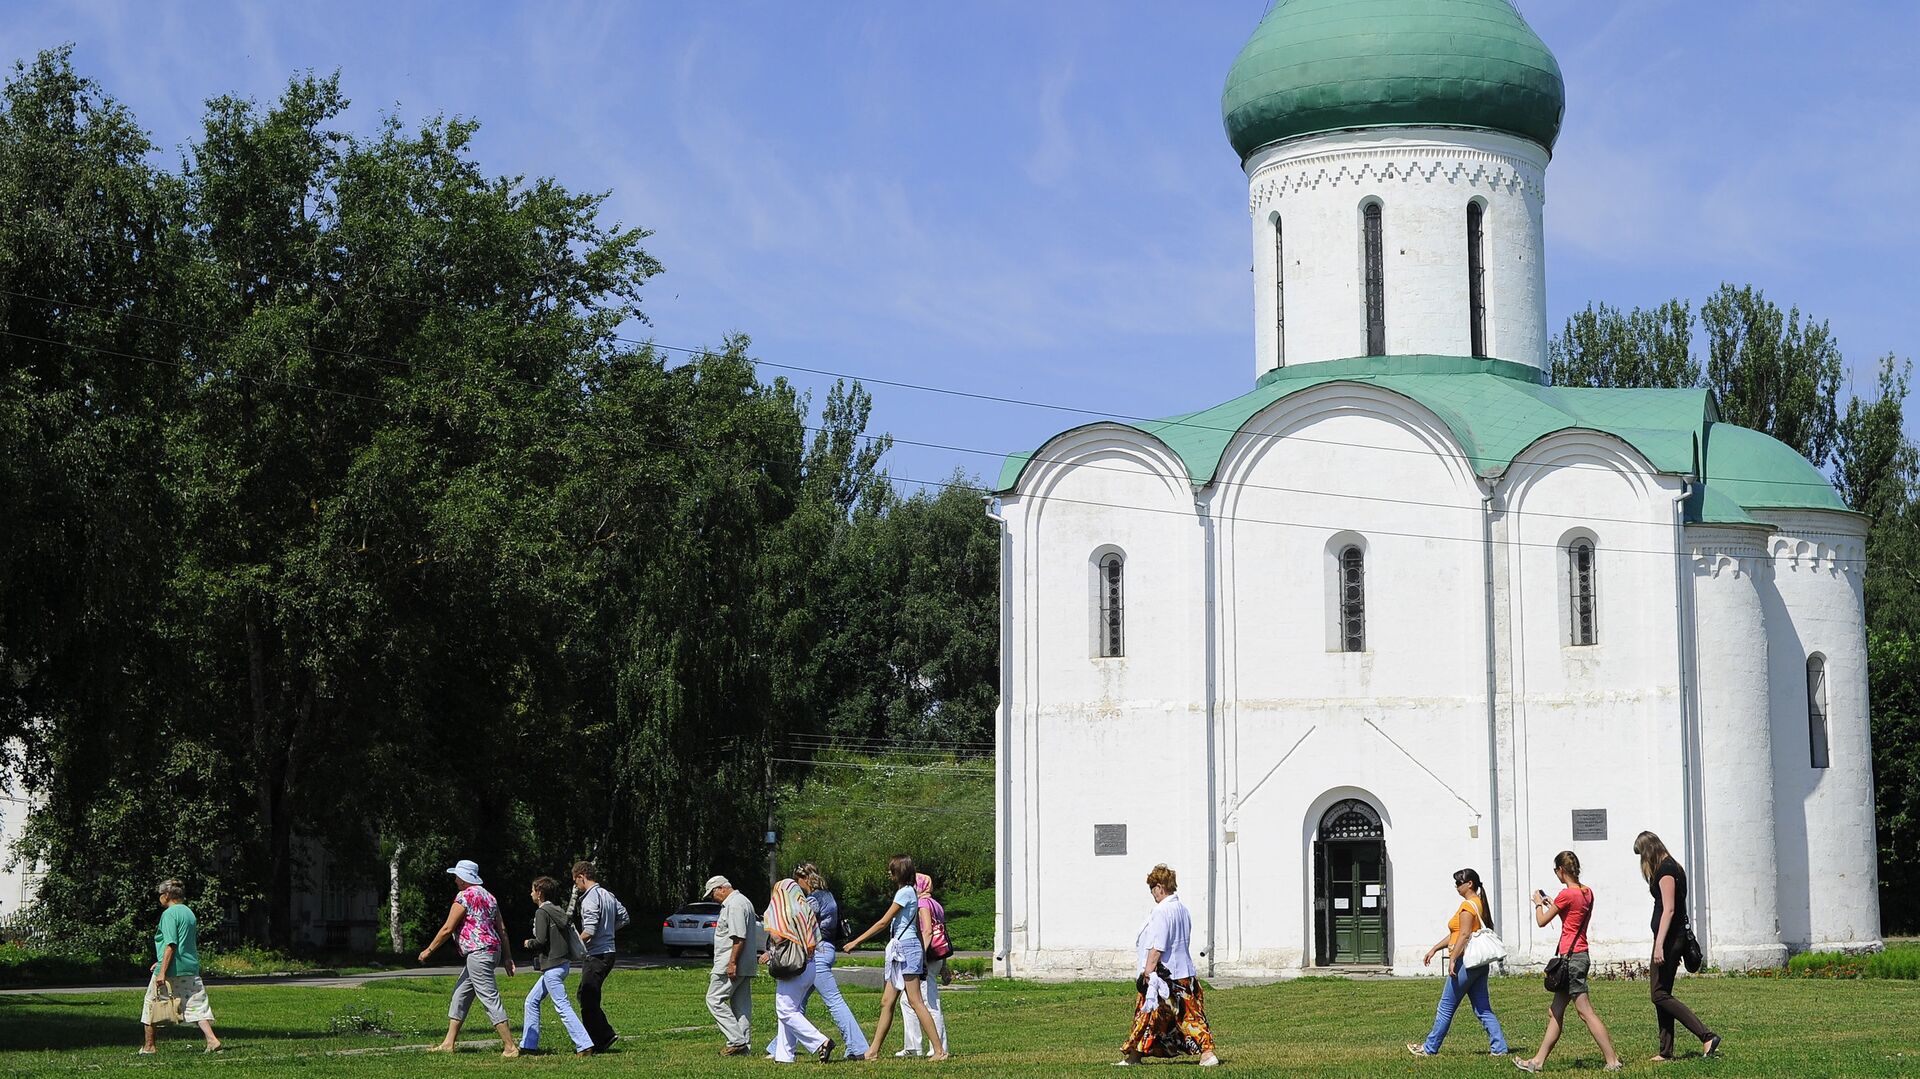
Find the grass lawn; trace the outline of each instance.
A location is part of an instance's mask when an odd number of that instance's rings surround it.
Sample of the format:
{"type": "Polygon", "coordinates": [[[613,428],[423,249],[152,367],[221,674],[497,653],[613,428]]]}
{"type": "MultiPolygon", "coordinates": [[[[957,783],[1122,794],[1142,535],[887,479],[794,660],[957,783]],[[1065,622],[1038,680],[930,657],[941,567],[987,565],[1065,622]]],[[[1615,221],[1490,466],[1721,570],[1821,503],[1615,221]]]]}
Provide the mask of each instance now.
{"type": "MultiPolygon", "coordinates": [[[[423,1055],[418,1049],[442,1032],[450,979],[384,979],[354,990],[280,986],[212,987],[212,1003],[230,1051],[212,1060],[200,1053],[197,1031],[165,1029],[158,1057],[137,1057],[139,991],[0,997],[0,1071],[9,1076],[66,1075],[77,1069],[202,1070],[239,1076],[370,1075],[539,1071],[675,1076],[766,1074],[773,1066],[759,1058],[718,1058],[719,1039],[703,1007],[704,971],[671,969],[617,972],[609,982],[608,1012],[624,1036],[617,1051],[592,1061],[570,1060],[559,1026],[548,1011],[545,1044],[564,1055],[503,1061],[494,1052],[471,1048],[451,1058],[423,1055]],[[357,1016],[368,1017],[391,1033],[338,1033],[357,1016]]],[[[1887,1076],[1920,1074],[1920,981],[1682,978],[1679,994],[1728,1040],[1719,1060],[1687,1059],[1661,1068],[1644,1062],[1657,1046],[1645,983],[1597,982],[1594,999],[1634,1073],[1676,1076],[1887,1076]]],[[[1305,979],[1271,986],[1217,990],[1207,1000],[1221,1055],[1231,1071],[1299,1076],[1518,1075],[1510,1063],[1485,1056],[1486,1036],[1464,1008],[1441,1058],[1414,1060],[1403,1047],[1425,1033],[1439,989],[1437,980],[1365,981],[1305,979]]],[[[1052,985],[991,981],[949,991],[944,998],[957,1056],[947,1064],[887,1059],[873,1070],[889,1074],[937,1068],[942,1074],[1056,1076],[1062,1069],[1093,1070],[1116,1058],[1133,1000],[1123,984],[1052,985]]],[[[1546,997],[1535,978],[1508,978],[1494,982],[1493,1002],[1516,1049],[1531,1052],[1543,1028],[1546,997]]],[[[1577,1021],[1548,1065],[1550,1071],[1598,1072],[1600,1055],[1577,1021]]],[[[755,1034],[759,1042],[772,1034],[771,984],[763,977],[756,987],[755,1034]]],[[[870,1033],[878,992],[849,989],[849,999],[870,1033]]],[[[533,980],[525,973],[503,983],[517,1032],[519,1005],[533,980]]],[[[462,1038],[492,1037],[479,1010],[462,1038]]],[[[832,1034],[816,1001],[809,1014],[832,1034]]],[[[899,1047],[897,1025],[887,1050],[899,1047]]]]}

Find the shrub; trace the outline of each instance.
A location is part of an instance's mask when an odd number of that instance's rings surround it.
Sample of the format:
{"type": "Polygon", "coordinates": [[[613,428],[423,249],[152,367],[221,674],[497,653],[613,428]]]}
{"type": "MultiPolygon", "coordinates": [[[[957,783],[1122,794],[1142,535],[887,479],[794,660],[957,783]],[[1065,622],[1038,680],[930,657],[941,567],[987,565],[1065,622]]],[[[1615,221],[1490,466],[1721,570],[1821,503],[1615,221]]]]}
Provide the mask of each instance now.
{"type": "Polygon", "coordinates": [[[119,957],[104,957],[97,953],[77,950],[57,952],[14,943],[0,944],[0,986],[23,987],[108,981],[132,982],[142,977],[147,973],[145,966],[119,957]]]}
{"type": "Polygon", "coordinates": [[[777,859],[783,874],[800,860],[811,860],[826,874],[849,919],[863,929],[885,910],[892,888],[884,877],[888,857],[901,851],[913,855],[920,869],[935,878],[937,895],[947,909],[958,947],[977,948],[990,944],[993,903],[993,788],[991,759],[822,754],[816,759],[824,764],[781,797],[782,836],[777,859]],[[978,930],[971,919],[984,916],[985,932],[978,930]]]}
{"type": "Polygon", "coordinates": [[[204,974],[217,977],[232,977],[264,974],[308,972],[319,968],[316,963],[294,958],[282,952],[248,944],[238,946],[201,949],[201,965],[204,974]]]}
{"type": "Polygon", "coordinates": [[[328,1033],[338,1035],[393,1034],[394,1013],[389,1009],[377,1008],[367,997],[358,997],[345,1008],[331,1016],[328,1022],[328,1033]]]}
{"type": "Polygon", "coordinates": [[[1904,980],[1920,980],[1920,945],[1897,944],[1877,953],[1810,952],[1793,956],[1789,961],[1785,976],[1807,978],[1862,978],[1904,980]]]}
{"type": "Polygon", "coordinates": [[[1883,951],[1870,956],[1867,963],[1866,976],[1872,978],[1903,980],[1920,980],[1920,946],[1912,945],[1891,946],[1883,951]]]}

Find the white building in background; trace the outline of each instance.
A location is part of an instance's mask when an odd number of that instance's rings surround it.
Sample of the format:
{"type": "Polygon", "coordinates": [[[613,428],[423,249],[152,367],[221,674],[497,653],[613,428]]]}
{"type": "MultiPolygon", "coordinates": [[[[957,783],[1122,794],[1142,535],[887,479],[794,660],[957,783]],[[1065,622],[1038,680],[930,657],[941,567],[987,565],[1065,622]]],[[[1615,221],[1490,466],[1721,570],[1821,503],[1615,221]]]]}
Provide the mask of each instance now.
{"type": "Polygon", "coordinates": [[[34,807],[31,797],[11,782],[0,782],[0,925],[9,924],[34,901],[42,875],[34,863],[13,864],[16,845],[23,836],[28,816],[34,807]]]}
{"type": "Polygon", "coordinates": [[[1591,934],[1598,962],[1644,958],[1651,902],[1629,845],[1641,829],[1660,833],[1691,873],[1693,921],[1716,966],[1771,966],[1804,949],[1879,945],[1862,595],[1864,523],[1801,456],[1769,436],[1719,422],[1706,391],[1566,388],[1547,385],[1543,223],[1548,163],[1565,104],[1554,56],[1505,0],[1282,0],[1263,19],[1231,68],[1224,95],[1226,128],[1250,181],[1256,385],[1235,400],[1154,423],[1092,422],[1007,461],[997,492],[1003,527],[1003,681],[999,739],[999,964],[1026,977],[1130,972],[1152,864],[1178,869],[1205,971],[1273,975],[1333,964],[1376,964],[1411,973],[1456,903],[1450,872],[1478,868],[1514,960],[1544,963],[1559,931],[1533,927],[1526,896],[1554,884],[1551,857],[1572,848],[1600,897],[1591,934]]]}

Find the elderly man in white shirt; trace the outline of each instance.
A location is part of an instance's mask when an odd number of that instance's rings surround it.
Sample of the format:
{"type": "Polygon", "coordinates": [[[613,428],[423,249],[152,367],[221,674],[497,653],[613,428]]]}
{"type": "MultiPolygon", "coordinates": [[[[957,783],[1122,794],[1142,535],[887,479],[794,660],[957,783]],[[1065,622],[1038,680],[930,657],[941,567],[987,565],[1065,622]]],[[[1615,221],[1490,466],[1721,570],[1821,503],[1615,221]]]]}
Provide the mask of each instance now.
{"type": "Polygon", "coordinates": [[[759,948],[756,943],[757,917],[751,902],[734,888],[726,877],[716,875],[706,882],[705,892],[722,905],[715,926],[715,956],[708,989],[707,1004],[726,1041],[721,1051],[722,1056],[744,1055],[748,1052],[751,1040],[751,987],[759,948]]]}

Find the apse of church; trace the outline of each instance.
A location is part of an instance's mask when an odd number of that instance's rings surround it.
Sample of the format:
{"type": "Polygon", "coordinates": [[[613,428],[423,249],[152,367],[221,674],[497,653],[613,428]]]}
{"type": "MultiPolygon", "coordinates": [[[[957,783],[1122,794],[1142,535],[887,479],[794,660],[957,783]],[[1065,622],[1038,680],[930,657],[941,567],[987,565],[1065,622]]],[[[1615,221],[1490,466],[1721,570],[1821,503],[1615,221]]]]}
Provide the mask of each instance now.
{"type": "Polygon", "coordinates": [[[1370,0],[1360,21],[1345,0],[1281,0],[1261,21],[1230,68],[1222,102],[1228,138],[1248,178],[1255,386],[1243,396],[1157,423],[1086,423],[1006,462],[996,491],[1004,560],[998,798],[998,962],[1022,977],[1131,973],[1148,868],[1174,866],[1208,973],[1260,975],[1356,964],[1413,973],[1453,907],[1452,871],[1477,868],[1514,963],[1544,964],[1558,933],[1533,927],[1526,896],[1553,885],[1552,855],[1572,848],[1602,896],[1590,933],[1597,963],[1644,958],[1649,904],[1630,843],[1641,829],[1660,833],[1691,872],[1693,920],[1715,966],[1779,966],[1795,950],[1873,947],[1878,933],[1862,596],[1864,523],[1802,457],[1766,435],[1719,422],[1705,390],[1609,390],[1547,385],[1544,225],[1549,161],[1565,107],[1554,56],[1506,0],[1370,0]]]}

